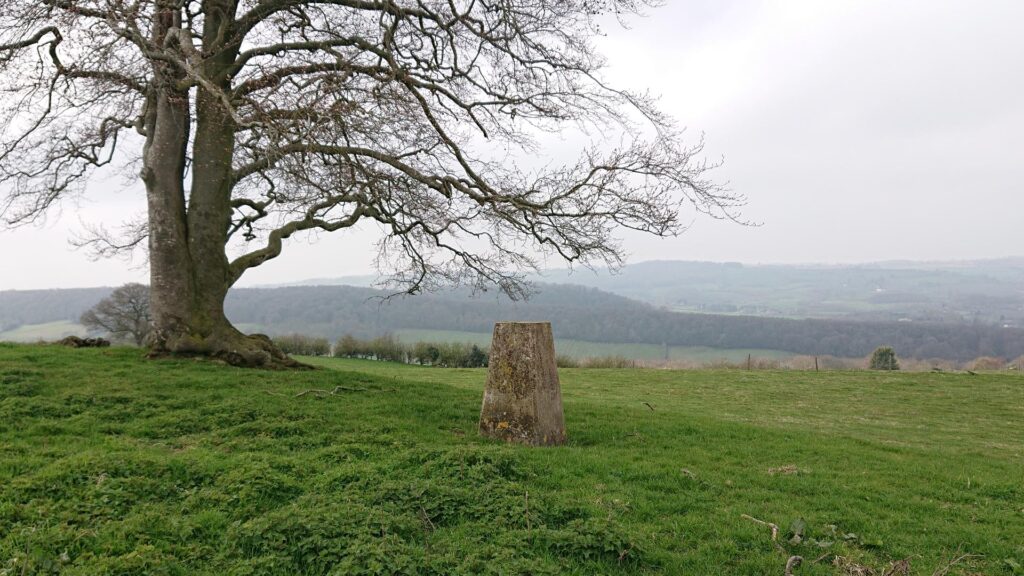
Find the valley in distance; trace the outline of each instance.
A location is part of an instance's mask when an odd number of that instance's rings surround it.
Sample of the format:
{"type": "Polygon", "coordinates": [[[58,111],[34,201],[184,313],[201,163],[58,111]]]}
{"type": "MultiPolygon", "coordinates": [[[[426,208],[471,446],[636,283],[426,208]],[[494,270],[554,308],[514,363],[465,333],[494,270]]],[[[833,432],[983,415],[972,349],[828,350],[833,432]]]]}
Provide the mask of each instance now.
{"type": "MultiPolygon", "coordinates": [[[[373,288],[375,276],[323,278],[279,285],[236,288],[225,303],[229,318],[244,331],[323,338],[332,343],[345,335],[367,340],[387,335],[410,346],[417,342],[469,343],[486,348],[494,320],[551,320],[559,355],[577,360],[612,357],[652,366],[685,367],[712,366],[812,367],[816,355],[824,368],[859,368],[878,346],[892,346],[906,369],[1018,368],[1024,341],[1024,257],[989,260],[941,262],[896,261],[853,265],[762,265],[676,261],[653,261],[627,265],[617,274],[586,269],[549,271],[535,278],[537,293],[526,302],[513,302],[500,295],[453,290],[381,301],[389,292],[373,288]]],[[[0,340],[31,342],[87,333],[77,318],[111,292],[112,288],[0,291],[0,340]]]]}

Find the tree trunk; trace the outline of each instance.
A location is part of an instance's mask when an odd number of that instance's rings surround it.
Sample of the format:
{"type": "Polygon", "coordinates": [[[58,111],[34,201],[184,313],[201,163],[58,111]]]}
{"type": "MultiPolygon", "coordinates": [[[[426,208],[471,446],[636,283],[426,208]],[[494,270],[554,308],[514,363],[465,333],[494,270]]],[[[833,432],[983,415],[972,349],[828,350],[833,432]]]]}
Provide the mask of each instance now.
{"type": "MultiPolygon", "coordinates": [[[[192,182],[186,207],[184,185],[192,119],[188,92],[175,88],[182,79],[171,67],[156,71],[161,81],[150,97],[147,112],[143,175],[149,207],[152,334],[149,340],[153,355],[193,355],[215,357],[234,365],[276,368],[303,366],[282,353],[265,335],[244,335],[229,322],[224,312],[224,300],[233,282],[225,249],[231,214],[231,174],[234,143],[234,124],[219,99],[200,87],[196,97],[196,129],[191,170],[192,182]]],[[[228,65],[233,61],[235,50],[210,49],[217,56],[204,60],[204,77],[217,79],[226,90],[228,65]]],[[[214,47],[224,36],[220,19],[230,14],[231,1],[227,7],[208,11],[204,33],[214,47]]],[[[158,18],[154,31],[161,43],[180,24],[171,17],[158,18]]]]}

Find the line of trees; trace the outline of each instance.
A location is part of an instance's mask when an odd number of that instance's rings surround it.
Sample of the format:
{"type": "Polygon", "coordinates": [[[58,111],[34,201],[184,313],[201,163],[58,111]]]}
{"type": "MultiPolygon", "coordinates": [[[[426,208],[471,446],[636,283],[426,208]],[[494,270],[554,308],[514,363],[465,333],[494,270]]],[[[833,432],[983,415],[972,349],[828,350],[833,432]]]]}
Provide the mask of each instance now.
{"type": "Polygon", "coordinates": [[[294,334],[288,334],[275,337],[275,341],[284,353],[293,355],[312,356],[331,356],[345,358],[354,358],[434,366],[467,368],[486,367],[489,361],[489,349],[468,343],[429,342],[404,343],[390,334],[367,339],[361,339],[345,334],[332,347],[326,338],[294,334]]]}
{"type": "MultiPolygon", "coordinates": [[[[347,334],[337,341],[332,349],[325,338],[292,334],[274,338],[283,350],[290,354],[313,356],[332,356],[340,358],[353,358],[452,368],[478,368],[489,366],[489,347],[468,343],[448,342],[426,342],[404,343],[390,334],[363,340],[347,334]]],[[[557,355],[556,362],[559,368],[634,368],[642,366],[638,361],[618,355],[580,359],[565,355],[557,355]]]]}
{"type": "MultiPolygon", "coordinates": [[[[494,320],[551,320],[556,337],[588,341],[782,350],[804,355],[863,359],[881,344],[892,346],[903,359],[944,359],[963,363],[982,357],[1014,359],[1024,354],[1024,330],[975,324],[940,324],[789,319],[673,313],[595,289],[566,285],[540,285],[540,292],[524,304],[491,297],[471,299],[463,292],[445,292],[393,300],[383,306],[379,300],[386,292],[345,286],[292,287],[272,289],[242,289],[231,292],[227,302],[229,316],[236,322],[259,325],[274,333],[301,333],[333,340],[346,333],[365,339],[401,329],[422,329],[491,332],[494,320]]],[[[0,293],[0,324],[41,323],[58,319],[44,312],[63,300],[76,303],[78,308],[69,308],[60,318],[73,319],[103,295],[92,290],[73,290],[0,293]]]]}
{"type": "Polygon", "coordinates": [[[798,354],[852,358],[864,358],[880,345],[890,345],[904,358],[939,358],[965,362],[983,356],[1014,358],[1024,353],[1024,330],[977,324],[936,324],[896,322],[867,322],[832,320],[799,320],[776,318],[674,313],[594,289],[565,285],[542,285],[539,292],[528,303],[514,303],[490,297],[469,299],[465,293],[451,292],[394,300],[383,306],[378,299],[387,293],[366,288],[334,286],[236,290],[227,298],[228,314],[234,321],[258,324],[284,331],[295,331],[333,338],[347,332],[363,338],[401,329],[419,329],[491,332],[495,319],[528,321],[541,319],[551,321],[556,337],[596,342],[644,343],[662,345],[782,350],[798,354]]]}
{"type": "Polygon", "coordinates": [[[462,343],[448,343],[418,342],[414,344],[405,344],[389,334],[372,339],[360,340],[348,334],[339,339],[335,346],[333,356],[338,357],[371,359],[432,366],[465,368],[486,367],[489,362],[489,349],[474,344],[462,343]]]}

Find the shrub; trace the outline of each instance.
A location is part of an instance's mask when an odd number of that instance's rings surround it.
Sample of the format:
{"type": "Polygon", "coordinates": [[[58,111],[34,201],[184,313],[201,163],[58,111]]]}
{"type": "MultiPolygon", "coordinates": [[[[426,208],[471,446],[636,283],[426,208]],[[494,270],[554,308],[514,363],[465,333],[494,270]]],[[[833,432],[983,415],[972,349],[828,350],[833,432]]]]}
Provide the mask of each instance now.
{"type": "Polygon", "coordinates": [[[489,360],[489,353],[474,344],[471,347],[467,357],[467,367],[484,367],[488,366],[489,360]]]}
{"type": "Polygon", "coordinates": [[[289,334],[275,337],[274,341],[279,348],[287,354],[295,355],[316,356],[326,356],[330,354],[330,344],[326,338],[317,337],[313,337],[297,334],[289,334]]]}
{"type": "Polygon", "coordinates": [[[1004,359],[1000,358],[983,356],[975,359],[971,363],[971,369],[980,371],[989,370],[1002,370],[1006,368],[1007,363],[1004,359]]]}
{"type": "Polygon", "coordinates": [[[441,352],[435,344],[427,342],[417,342],[412,349],[410,361],[423,365],[432,365],[437,364],[441,352]]]}
{"type": "Polygon", "coordinates": [[[556,366],[560,368],[578,368],[580,364],[578,360],[570,356],[562,354],[564,355],[557,355],[555,360],[556,362],[556,366]]]}
{"type": "Polygon", "coordinates": [[[900,370],[899,363],[894,350],[891,347],[883,346],[877,348],[872,354],[869,361],[869,368],[873,370],[900,370]]]}
{"type": "Polygon", "coordinates": [[[333,356],[340,357],[352,358],[361,356],[362,343],[351,335],[346,334],[337,341],[334,348],[333,356]]]}
{"type": "Polygon", "coordinates": [[[386,334],[376,338],[369,343],[369,351],[374,359],[383,361],[400,362],[404,363],[408,361],[408,356],[405,346],[390,334],[386,334]]]}
{"type": "Polygon", "coordinates": [[[580,367],[585,368],[637,368],[637,361],[618,355],[614,356],[608,356],[588,358],[580,363],[580,367]]]}
{"type": "Polygon", "coordinates": [[[487,349],[473,344],[419,342],[412,345],[404,344],[389,333],[371,340],[360,340],[350,335],[346,335],[339,339],[335,346],[334,357],[362,358],[375,360],[447,367],[472,368],[489,366],[489,353],[487,349]]]}
{"type": "Polygon", "coordinates": [[[476,345],[452,343],[435,344],[438,351],[438,357],[434,365],[445,367],[458,367],[463,368],[486,367],[489,363],[489,352],[476,345]]]}

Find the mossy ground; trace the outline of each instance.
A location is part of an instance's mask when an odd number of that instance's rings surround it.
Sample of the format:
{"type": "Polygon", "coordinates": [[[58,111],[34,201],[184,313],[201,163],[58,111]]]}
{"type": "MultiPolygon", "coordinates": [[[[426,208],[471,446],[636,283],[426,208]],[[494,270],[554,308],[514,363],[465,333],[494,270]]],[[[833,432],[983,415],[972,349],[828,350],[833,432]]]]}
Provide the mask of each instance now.
{"type": "Polygon", "coordinates": [[[427,368],[348,360],[318,360],[325,369],[311,372],[277,372],[239,369],[197,361],[145,359],[134,349],[76,350],[40,346],[0,345],[0,574],[780,574],[789,554],[806,558],[795,574],[842,574],[833,556],[880,571],[898,559],[909,559],[912,574],[931,574],[967,553],[947,574],[1013,574],[1024,561],[1024,377],[1014,375],[614,370],[561,370],[569,446],[527,449],[482,439],[475,433],[485,371],[427,368]],[[775,547],[766,528],[743,518],[743,514],[780,525],[783,533],[775,547]],[[800,544],[786,541],[795,520],[805,523],[800,544]],[[314,388],[335,394],[297,394],[314,388]]]}

